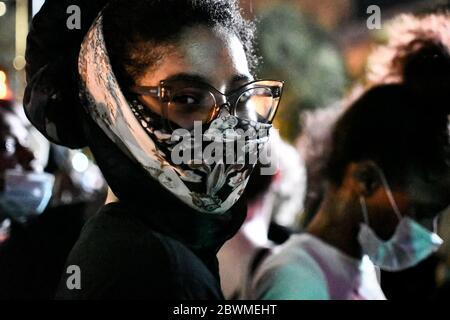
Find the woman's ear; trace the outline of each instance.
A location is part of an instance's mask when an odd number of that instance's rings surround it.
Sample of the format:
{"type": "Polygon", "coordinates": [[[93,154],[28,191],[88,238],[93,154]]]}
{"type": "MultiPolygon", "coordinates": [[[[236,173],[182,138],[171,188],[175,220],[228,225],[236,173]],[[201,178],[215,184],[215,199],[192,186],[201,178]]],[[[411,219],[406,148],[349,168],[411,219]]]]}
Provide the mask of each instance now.
{"type": "Polygon", "coordinates": [[[352,163],[350,170],[351,178],[358,194],[365,197],[369,197],[376,193],[379,188],[382,187],[382,182],[380,177],[379,170],[378,166],[372,161],[362,161],[360,162],[352,163]]]}

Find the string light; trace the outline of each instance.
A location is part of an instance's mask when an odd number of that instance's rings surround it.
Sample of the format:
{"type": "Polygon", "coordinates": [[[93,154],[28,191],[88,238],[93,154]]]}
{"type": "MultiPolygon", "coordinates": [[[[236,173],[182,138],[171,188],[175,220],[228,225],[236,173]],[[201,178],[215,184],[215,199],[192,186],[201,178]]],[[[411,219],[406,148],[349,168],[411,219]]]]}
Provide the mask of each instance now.
{"type": "Polygon", "coordinates": [[[5,101],[8,95],[7,79],[6,74],[4,71],[0,71],[0,99],[5,101]]]}
{"type": "Polygon", "coordinates": [[[7,7],[5,3],[6,2],[0,1],[0,17],[5,15],[7,11],[7,7]]]}

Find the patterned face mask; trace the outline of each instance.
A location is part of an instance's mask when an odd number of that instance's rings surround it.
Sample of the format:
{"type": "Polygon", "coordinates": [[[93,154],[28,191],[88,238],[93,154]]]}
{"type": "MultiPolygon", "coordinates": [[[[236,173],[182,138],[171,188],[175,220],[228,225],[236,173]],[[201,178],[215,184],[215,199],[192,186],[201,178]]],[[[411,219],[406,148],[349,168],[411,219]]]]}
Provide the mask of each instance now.
{"type": "Polygon", "coordinates": [[[128,101],[122,92],[112,70],[102,34],[102,18],[100,17],[94,24],[83,42],[79,58],[79,71],[83,98],[86,100],[86,109],[94,121],[120,149],[145,169],[152,178],[158,180],[162,186],[189,206],[201,212],[218,214],[226,212],[235,204],[242,194],[249,179],[250,174],[257,162],[257,155],[263,148],[268,139],[268,133],[271,125],[237,118],[223,108],[217,118],[208,124],[197,127],[190,131],[183,129],[171,130],[165,124],[165,120],[134,100],[128,101]]]}

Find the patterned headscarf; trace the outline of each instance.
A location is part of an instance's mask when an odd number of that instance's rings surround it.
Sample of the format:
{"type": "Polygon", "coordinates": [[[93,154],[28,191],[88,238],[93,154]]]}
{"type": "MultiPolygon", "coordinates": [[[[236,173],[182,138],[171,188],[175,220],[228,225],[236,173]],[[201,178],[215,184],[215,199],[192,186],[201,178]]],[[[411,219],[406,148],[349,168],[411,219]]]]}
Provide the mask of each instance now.
{"type": "MultiPolygon", "coordinates": [[[[113,142],[129,157],[134,160],[154,179],[158,181],[163,187],[192,208],[201,212],[219,214],[226,212],[235,204],[243,192],[255,163],[240,162],[235,164],[227,164],[223,162],[207,163],[186,163],[176,166],[169,156],[179,142],[161,123],[159,116],[151,113],[148,109],[135,100],[131,101],[125,97],[112,70],[102,31],[102,17],[100,16],[91,28],[83,42],[79,58],[79,70],[83,98],[86,99],[86,109],[92,119],[113,142]]],[[[259,151],[267,140],[267,135],[270,125],[239,119],[224,111],[208,127],[204,135],[212,132],[225,140],[230,137],[237,138],[245,130],[247,138],[244,147],[246,154],[259,151]]],[[[186,145],[195,148],[194,133],[186,145]]]]}

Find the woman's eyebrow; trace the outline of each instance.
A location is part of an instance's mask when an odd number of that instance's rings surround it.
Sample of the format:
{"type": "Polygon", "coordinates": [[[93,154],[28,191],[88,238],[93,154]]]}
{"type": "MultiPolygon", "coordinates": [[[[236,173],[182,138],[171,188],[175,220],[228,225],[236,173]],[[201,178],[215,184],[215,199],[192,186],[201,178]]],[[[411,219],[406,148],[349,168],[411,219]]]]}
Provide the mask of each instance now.
{"type": "Polygon", "coordinates": [[[233,77],[230,82],[231,86],[232,85],[238,82],[249,82],[253,80],[254,79],[250,76],[245,74],[238,74],[234,76],[233,77]]]}
{"type": "Polygon", "coordinates": [[[243,74],[234,75],[230,82],[228,87],[227,94],[231,94],[232,93],[239,89],[246,84],[254,80],[252,76],[247,75],[243,74]]]}
{"type": "MultiPolygon", "coordinates": [[[[165,79],[166,81],[181,80],[186,81],[201,82],[207,84],[211,84],[211,81],[202,75],[190,73],[179,73],[171,76],[165,79]]],[[[230,85],[234,85],[238,82],[249,82],[253,80],[253,79],[250,75],[242,74],[238,74],[233,76],[229,82],[230,85]]]]}
{"type": "MultiPolygon", "coordinates": [[[[203,76],[198,74],[184,73],[179,73],[171,76],[165,79],[165,81],[175,81],[173,80],[198,83],[202,83],[210,86],[214,88],[210,80],[203,76]]],[[[228,87],[227,93],[233,92],[234,90],[238,89],[246,83],[250,82],[254,80],[252,76],[244,74],[235,74],[229,82],[228,87]]]]}
{"type": "Polygon", "coordinates": [[[210,82],[206,77],[196,74],[182,73],[177,73],[179,74],[175,74],[165,79],[165,81],[181,80],[184,81],[201,82],[207,84],[211,83],[210,82]]]}

